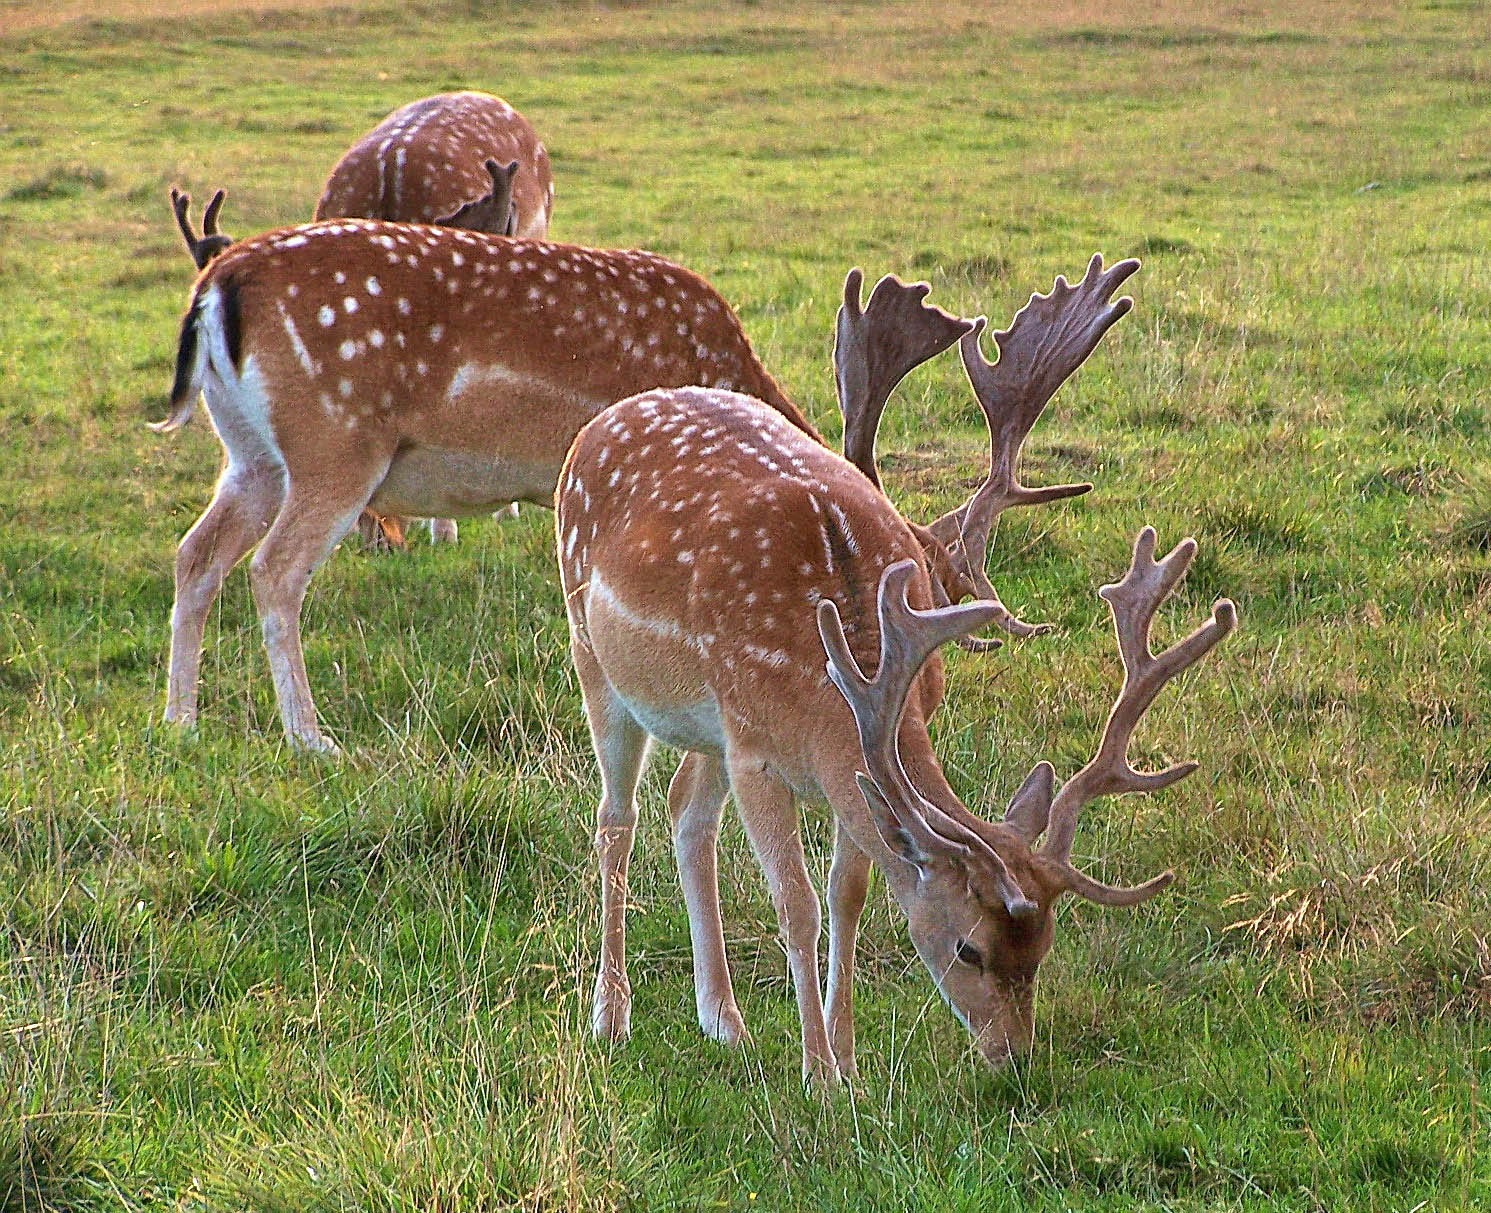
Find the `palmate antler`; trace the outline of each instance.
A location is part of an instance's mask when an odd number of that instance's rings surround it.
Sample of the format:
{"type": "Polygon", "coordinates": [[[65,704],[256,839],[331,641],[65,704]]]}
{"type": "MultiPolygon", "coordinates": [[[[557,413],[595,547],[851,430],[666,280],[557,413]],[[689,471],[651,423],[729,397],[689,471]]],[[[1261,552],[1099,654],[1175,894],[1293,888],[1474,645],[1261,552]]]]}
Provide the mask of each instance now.
{"type": "MultiPolygon", "coordinates": [[[[1196,762],[1180,763],[1160,772],[1140,773],[1130,765],[1126,754],[1136,725],[1166,683],[1199,660],[1235,628],[1236,606],[1225,597],[1213,605],[1211,618],[1158,656],[1150,651],[1149,633],[1156,610],[1185,574],[1196,552],[1195,540],[1186,538],[1158,562],[1153,559],[1156,534],[1148,525],[1136,537],[1130,569],[1121,581],[1100,587],[1099,594],[1109,605],[1125,673],[1123,686],[1109,713],[1097,754],[1055,793],[1046,822],[1028,811],[1017,813],[1013,802],[1005,823],[1015,826],[1033,843],[1043,824],[1046,836],[1039,853],[1058,865],[1072,891],[1102,905],[1132,905],[1153,895],[1171,883],[1174,874],[1167,872],[1136,887],[1110,886],[1097,881],[1072,866],[1069,857],[1080,809],[1104,794],[1157,790],[1177,782],[1197,770],[1196,762]]],[[[1040,764],[1030,778],[1037,776],[1048,764],[1040,764]]]]}
{"type": "MultiPolygon", "coordinates": [[[[1163,789],[1193,773],[1198,765],[1189,761],[1152,774],[1135,771],[1126,752],[1138,722],[1166,683],[1198,661],[1236,627],[1236,606],[1228,599],[1217,600],[1207,621],[1158,656],[1150,651],[1149,634],[1155,612],[1185,574],[1196,552],[1195,541],[1187,538],[1158,562],[1154,560],[1155,531],[1147,526],[1137,536],[1130,568],[1121,581],[1101,587],[1098,594],[1109,604],[1126,678],[1110,712],[1095,756],[1055,792],[1052,764],[1037,763],[1010,801],[1003,822],[1031,847],[1044,831],[1046,839],[1035,854],[1048,863],[1069,891],[1104,906],[1133,905],[1159,892],[1174,880],[1170,871],[1134,887],[1107,885],[1085,874],[1069,861],[1079,810],[1102,795],[1163,789]]],[[[1035,909],[992,847],[926,800],[913,784],[899,757],[898,736],[908,694],[923,663],[941,645],[989,623],[996,613],[992,603],[978,602],[921,611],[910,608],[907,596],[916,565],[904,560],[887,568],[881,579],[877,604],[881,640],[879,665],[874,680],[866,679],[850,651],[836,606],[826,598],[818,606],[818,627],[828,658],[828,674],[852,709],[868,773],[859,784],[872,813],[906,835],[919,852],[959,855],[977,851],[993,869],[997,890],[1011,916],[1029,915],[1035,909]]]]}
{"type": "Polygon", "coordinates": [[[880,488],[875,456],[876,434],[885,405],[893,389],[908,372],[944,350],[971,330],[974,324],[923,302],[931,287],[925,283],[905,284],[890,274],[881,278],[872,291],[867,305],[861,310],[862,270],[853,267],[844,279],[843,303],[837,313],[833,358],[838,402],[844,418],[844,456],[880,488]]]}
{"type": "Polygon", "coordinates": [[[851,652],[836,605],[825,597],[818,605],[818,627],[828,658],[827,673],[848,703],[855,720],[869,777],[860,776],[860,788],[873,812],[909,837],[917,851],[930,855],[965,854],[976,849],[993,869],[996,889],[1008,912],[1015,918],[1033,913],[1036,907],[1025,896],[999,856],[976,835],[938,809],[918,791],[906,771],[899,754],[898,737],[908,695],[923,664],[939,646],[990,623],[994,610],[988,603],[969,603],[920,612],[909,605],[908,593],[917,565],[906,559],[884,569],[877,597],[880,644],[879,663],[873,680],[866,678],[851,652]]]}
{"type": "Polygon", "coordinates": [[[1086,483],[1030,488],[1019,483],[1018,468],[1023,441],[1061,384],[1087,359],[1107,331],[1133,306],[1131,297],[1108,302],[1117,288],[1140,268],[1139,260],[1126,259],[1105,270],[1101,254],[1093,255],[1083,279],[1073,287],[1059,275],[1049,295],[1033,294],[1006,329],[993,335],[1000,356],[995,364],[984,361],[978,342],[987,320],[980,316],[959,344],[963,365],[990,430],[990,472],[982,485],[962,504],[935,521],[926,529],[944,545],[955,566],[970,581],[979,597],[998,606],[995,622],[1012,634],[1029,637],[1049,630],[1049,625],[1024,624],[1003,606],[984,569],[991,529],[998,515],[1012,506],[1033,505],[1083,494],[1093,487],[1086,483]]]}
{"type": "Polygon", "coordinates": [[[199,238],[191,227],[188,216],[191,195],[172,186],[170,191],[170,198],[178,226],[186,243],[190,255],[199,270],[203,268],[215,257],[233,243],[233,237],[218,232],[217,219],[226,195],[224,190],[218,188],[203,212],[203,234],[199,238]]]}

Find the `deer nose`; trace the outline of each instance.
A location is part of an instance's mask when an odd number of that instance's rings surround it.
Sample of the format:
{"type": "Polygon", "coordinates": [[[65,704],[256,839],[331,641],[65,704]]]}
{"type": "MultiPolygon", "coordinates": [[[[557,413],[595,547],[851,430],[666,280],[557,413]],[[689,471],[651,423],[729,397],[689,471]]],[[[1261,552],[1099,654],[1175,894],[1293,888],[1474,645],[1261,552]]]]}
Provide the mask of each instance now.
{"type": "Polygon", "coordinates": [[[1027,1054],[1033,1046],[1033,1026],[1020,1019],[1012,1023],[1002,1024],[997,1021],[990,1023],[977,1039],[978,1048],[986,1064],[993,1069],[1003,1068],[1014,1056],[1027,1054]]]}

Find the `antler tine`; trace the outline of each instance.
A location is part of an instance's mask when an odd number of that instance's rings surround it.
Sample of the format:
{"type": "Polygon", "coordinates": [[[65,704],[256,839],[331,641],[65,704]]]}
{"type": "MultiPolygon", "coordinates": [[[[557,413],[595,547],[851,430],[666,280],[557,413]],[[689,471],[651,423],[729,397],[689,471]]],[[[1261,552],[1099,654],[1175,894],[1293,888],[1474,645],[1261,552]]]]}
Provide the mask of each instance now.
{"type": "Polygon", "coordinates": [[[1079,809],[1094,799],[1110,793],[1157,790],[1179,781],[1198,769],[1195,762],[1180,763],[1160,772],[1141,773],[1130,765],[1126,753],[1136,725],[1165,684],[1200,659],[1236,627],[1236,608],[1229,599],[1220,599],[1213,605],[1211,617],[1178,643],[1158,655],[1150,651],[1149,632],[1156,610],[1186,573],[1197,549],[1194,539],[1186,538],[1158,562],[1153,559],[1156,536],[1153,527],[1145,526],[1136,538],[1131,566],[1121,581],[1100,587],[1099,594],[1108,603],[1125,672],[1123,686],[1110,711],[1097,754],[1059,790],[1052,803],[1048,829],[1041,852],[1064,866],[1074,891],[1102,904],[1129,905],[1158,891],[1171,881],[1169,872],[1133,889],[1103,885],[1073,868],[1069,859],[1079,809]]]}
{"type": "Polygon", "coordinates": [[[877,282],[864,309],[859,306],[864,273],[858,267],[849,270],[844,283],[843,302],[837,314],[833,356],[838,402],[844,418],[844,454],[879,488],[874,446],[881,416],[892,391],[909,371],[944,350],[971,328],[971,323],[923,302],[931,288],[927,283],[906,284],[888,274],[877,282]]]}
{"type": "Polygon", "coordinates": [[[189,251],[194,252],[197,238],[190,225],[188,215],[190,203],[190,194],[172,185],[169,195],[178,226],[187,244],[189,251]]]}
{"type": "MultiPolygon", "coordinates": [[[[990,474],[965,503],[939,518],[928,528],[962,565],[981,597],[999,601],[984,571],[990,532],[997,515],[1014,506],[1039,504],[1087,493],[1093,485],[1081,483],[1030,488],[1019,483],[1018,466],[1023,443],[1054,393],[1096,347],[1110,327],[1132,308],[1131,297],[1108,302],[1115,290],[1141,267],[1136,259],[1123,260],[1105,270],[1101,254],[1094,254],[1083,279],[1074,287],[1059,275],[1049,295],[1033,294],[1006,329],[993,335],[1000,357],[992,364],[984,359],[978,344],[987,322],[981,316],[959,344],[965,371],[990,430],[990,474]]],[[[1028,636],[1050,630],[1048,626],[1024,624],[1001,606],[999,625],[1015,635],[1028,636]]]]}
{"type": "Polygon", "coordinates": [[[192,229],[189,219],[190,194],[173,186],[169,194],[178,227],[185,241],[189,253],[198,269],[202,269],[219,253],[231,245],[232,238],[217,231],[217,218],[226,195],[224,189],[217,190],[204,212],[203,234],[200,238],[192,229]]]}
{"type": "Polygon", "coordinates": [[[820,600],[817,617],[820,636],[826,650],[828,675],[844,696],[854,716],[869,776],[858,779],[866,800],[897,822],[923,852],[965,852],[976,847],[991,864],[1001,899],[1012,916],[1027,915],[1035,910],[996,852],[942,813],[918,791],[904,768],[898,752],[899,726],[911,686],[928,657],[945,642],[985,625],[992,613],[988,603],[971,603],[920,612],[909,605],[908,591],[917,566],[907,559],[890,566],[882,574],[877,603],[881,642],[879,665],[873,680],[867,678],[850,650],[836,605],[828,599],[820,600]]]}
{"type": "Polygon", "coordinates": [[[203,219],[203,236],[214,236],[219,234],[217,224],[218,216],[226,196],[226,190],[219,188],[210,200],[204,212],[203,219]]]}

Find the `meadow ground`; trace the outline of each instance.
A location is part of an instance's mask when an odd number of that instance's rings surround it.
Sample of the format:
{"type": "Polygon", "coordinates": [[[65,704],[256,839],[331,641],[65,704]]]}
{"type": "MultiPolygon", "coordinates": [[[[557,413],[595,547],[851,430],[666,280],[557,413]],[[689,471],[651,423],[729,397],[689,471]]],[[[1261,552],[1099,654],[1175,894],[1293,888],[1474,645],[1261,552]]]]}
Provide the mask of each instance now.
{"type": "MultiPolygon", "coordinates": [[[[1458,1209],[1491,1206],[1491,754],[1491,418],[1491,68],[1486,4],[1056,4],[411,5],[240,14],[125,4],[116,20],[8,0],[0,5],[0,1108],[0,1209],[916,1208],[921,1209],[1458,1209]],[[994,811],[1039,757],[1070,773],[1092,747],[1118,670],[1096,585],[1118,573],[1140,524],[1200,540],[1201,558],[1164,627],[1188,627],[1220,592],[1239,600],[1242,630],[1151,713],[1142,757],[1198,758],[1202,773],[1165,794],[1102,803],[1087,814],[1077,851],[1111,880],[1177,869],[1176,888],[1133,912],[1066,905],[1041,985],[1036,1054],[998,1077],[983,1072],[913,956],[877,882],[861,950],[861,1086],[823,1100],[800,1090],[796,1017],[761,880],[733,822],[723,838],[728,934],[754,1045],[732,1054],[700,1038],[693,1023],[686,926],[660,800],[668,753],[648,776],[633,880],[634,1040],[607,1051],[585,1031],[597,927],[589,819],[598,793],[552,569],[550,515],[466,526],[460,547],[370,559],[344,545],[314,581],[306,616],[311,681],[344,759],[310,760],[283,748],[244,575],[234,576],[210,627],[200,732],[186,738],[159,724],[174,545],[208,498],[218,450],[205,424],[157,438],[190,268],[167,214],[166,186],[231,189],[224,225],[239,235],[308,216],[324,173],[351,139],[406,99],[468,84],[501,92],[531,116],[554,150],[559,238],[654,248],[707,274],[736,305],[766,364],[827,431],[838,432],[826,356],[839,283],[849,265],[928,278],[945,307],[1002,318],[1094,251],[1144,257],[1135,309],[1052,406],[1030,445],[1031,480],[1093,479],[1090,496],[1004,521],[992,572],[1015,608],[1060,630],[984,658],[955,653],[935,742],[968,803],[994,811]]],[[[953,358],[913,375],[891,407],[883,446],[891,493],[924,518],[965,492],[985,439],[953,358]]],[[[805,822],[820,872],[828,831],[816,810],[805,822]]]]}

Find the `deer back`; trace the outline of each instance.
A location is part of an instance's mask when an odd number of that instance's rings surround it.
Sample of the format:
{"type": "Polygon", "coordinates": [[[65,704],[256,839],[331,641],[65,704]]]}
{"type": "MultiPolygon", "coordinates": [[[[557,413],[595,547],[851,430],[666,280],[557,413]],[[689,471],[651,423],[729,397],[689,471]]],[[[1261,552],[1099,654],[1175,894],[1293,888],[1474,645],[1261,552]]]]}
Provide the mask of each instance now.
{"type": "Polygon", "coordinates": [[[315,211],[315,219],[354,217],[436,224],[487,193],[493,185],[484,166],[487,159],[519,165],[512,184],[512,199],[516,212],[515,235],[540,238],[547,232],[553,204],[553,185],[548,153],[529,122],[502,99],[485,93],[466,91],[430,96],[396,109],[345,153],[330,173],[315,211]]]}
{"type": "Polygon", "coordinates": [[[323,444],[328,427],[380,436],[382,442],[446,445],[479,453],[496,452],[546,468],[549,488],[576,430],[606,404],[651,387],[702,383],[745,390],[772,402],[797,428],[813,431],[763,369],[730,306],[699,276],[649,252],[592,249],[429,226],[338,220],[286,228],[241,241],[214,260],[198,281],[190,320],[211,298],[224,330],[220,344],[235,376],[251,358],[264,383],[276,433],[288,426],[323,444]]]}

